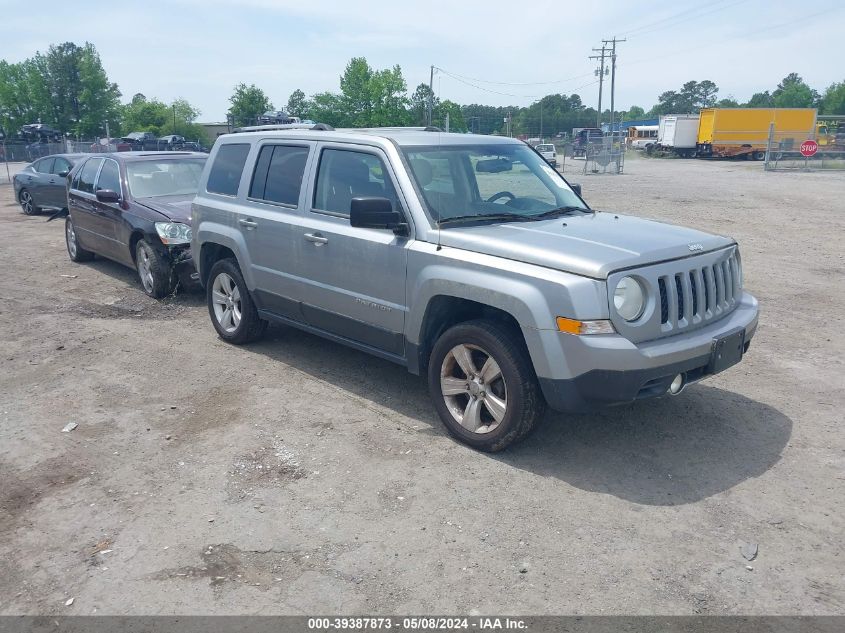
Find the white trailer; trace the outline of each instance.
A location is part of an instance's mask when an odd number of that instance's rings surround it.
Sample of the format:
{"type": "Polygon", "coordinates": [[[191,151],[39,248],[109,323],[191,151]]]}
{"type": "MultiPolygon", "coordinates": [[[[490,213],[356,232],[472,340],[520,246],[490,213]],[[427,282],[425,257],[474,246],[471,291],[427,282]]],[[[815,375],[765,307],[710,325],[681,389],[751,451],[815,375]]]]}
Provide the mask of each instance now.
{"type": "Polygon", "coordinates": [[[673,114],[660,117],[657,143],[653,151],[671,152],[684,157],[691,157],[695,156],[699,124],[699,114],[673,114]]]}

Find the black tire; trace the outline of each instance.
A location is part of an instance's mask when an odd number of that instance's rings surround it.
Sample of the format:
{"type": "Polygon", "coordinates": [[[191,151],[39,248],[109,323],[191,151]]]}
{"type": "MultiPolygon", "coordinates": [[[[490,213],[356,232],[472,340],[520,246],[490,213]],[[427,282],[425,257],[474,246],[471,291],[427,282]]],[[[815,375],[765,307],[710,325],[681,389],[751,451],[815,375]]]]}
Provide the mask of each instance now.
{"type": "Polygon", "coordinates": [[[170,263],[146,241],[142,239],[137,242],[135,249],[135,261],[141,287],[147,295],[156,299],[160,299],[173,293],[176,286],[175,276],[170,263]]]}
{"type": "Polygon", "coordinates": [[[23,213],[29,216],[36,215],[41,213],[41,208],[36,205],[30,192],[25,189],[21,189],[19,196],[19,200],[23,213]]]}
{"type": "Polygon", "coordinates": [[[220,338],[232,344],[243,344],[255,341],[261,338],[267,329],[268,323],[259,317],[257,310],[236,261],[230,258],[217,261],[211,268],[206,286],[207,302],[210,318],[220,338]],[[229,300],[228,304],[218,301],[217,292],[229,300]],[[227,308],[232,314],[227,322],[225,314],[227,308]],[[234,317],[239,313],[239,319],[234,317]]]}
{"type": "Polygon", "coordinates": [[[438,414],[451,435],[467,445],[485,452],[501,451],[529,434],[545,413],[546,405],[529,357],[518,331],[504,324],[486,320],[473,320],[453,326],[440,336],[432,349],[428,372],[429,391],[438,414]],[[477,380],[472,380],[462,368],[455,351],[463,347],[469,350],[477,380]],[[455,417],[462,412],[465,418],[474,402],[477,415],[473,417],[482,423],[476,430],[465,428],[455,417]],[[493,358],[501,373],[499,379],[487,381],[482,376],[488,358],[493,358]],[[444,395],[440,379],[444,377],[459,389],[463,388],[458,383],[466,379],[466,393],[444,395]],[[497,402],[496,409],[504,403],[504,413],[498,422],[489,403],[497,402]]]}
{"type": "Polygon", "coordinates": [[[766,152],[764,151],[755,151],[753,154],[753,159],[757,161],[761,161],[765,160],[766,152]]]}
{"type": "Polygon", "coordinates": [[[92,260],[95,257],[93,253],[81,247],[73,225],[71,217],[68,215],[65,219],[65,231],[66,245],[69,257],[73,261],[78,263],[92,260]]]}

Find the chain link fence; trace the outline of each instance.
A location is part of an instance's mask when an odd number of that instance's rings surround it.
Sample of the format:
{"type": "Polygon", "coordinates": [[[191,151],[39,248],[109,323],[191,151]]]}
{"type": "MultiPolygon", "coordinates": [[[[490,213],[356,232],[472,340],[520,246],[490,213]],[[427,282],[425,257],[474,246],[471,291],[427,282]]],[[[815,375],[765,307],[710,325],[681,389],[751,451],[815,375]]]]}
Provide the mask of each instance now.
{"type": "Polygon", "coordinates": [[[625,156],[627,149],[625,143],[621,141],[619,137],[605,137],[588,143],[581,148],[580,156],[574,156],[572,160],[584,160],[582,174],[620,174],[624,173],[625,156]]]}
{"type": "Polygon", "coordinates": [[[841,125],[837,134],[821,135],[817,138],[805,131],[785,130],[777,130],[774,125],[770,128],[766,147],[764,169],[768,171],[837,171],[845,171],[845,125],[841,125]]]}

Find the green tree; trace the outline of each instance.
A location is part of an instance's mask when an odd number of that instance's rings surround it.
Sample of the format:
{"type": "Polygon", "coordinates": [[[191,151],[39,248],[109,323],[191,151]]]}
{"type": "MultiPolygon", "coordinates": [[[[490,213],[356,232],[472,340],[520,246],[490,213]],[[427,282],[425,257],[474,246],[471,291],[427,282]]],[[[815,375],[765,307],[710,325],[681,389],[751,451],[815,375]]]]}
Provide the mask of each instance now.
{"type": "Polygon", "coordinates": [[[416,88],[410,97],[409,114],[410,124],[416,126],[425,126],[428,122],[428,112],[429,102],[431,99],[433,112],[439,111],[440,102],[439,98],[434,95],[428,84],[420,83],[416,88]]]}
{"type": "Polygon", "coordinates": [[[345,127],[350,125],[348,118],[343,111],[343,107],[340,96],[330,92],[324,92],[314,95],[309,103],[309,108],[307,111],[307,118],[336,127],[345,127]]]}
{"type": "Polygon", "coordinates": [[[95,47],[89,43],[79,46],[69,41],[63,44],[50,46],[46,54],[37,53],[31,58],[17,64],[0,62],[0,114],[10,130],[19,129],[21,125],[40,121],[65,132],[90,136],[98,135],[104,130],[106,121],[116,126],[119,115],[119,91],[117,85],[109,81],[95,47]]]}
{"type": "Polygon", "coordinates": [[[272,110],[273,106],[269,99],[264,92],[253,84],[248,86],[241,82],[235,87],[234,92],[229,99],[231,104],[228,114],[232,119],[235,126],[243,126],[256,124],[258,117],[268,111],[272,110]]]}
{"type": "Polygon", "coordinates": [[[775,105],[773,97],[768,91],[755,93],[745,105],[744,103],[744,107],[755,108],[773,107],[775,105]]]}
{"type": "Polygon", "coordinates": [[[817,92],[811,89],[797,73],[789,73],[778,85],[777,89],[773,91],[772,96],[775,107],[794,108],[802,108],[813,107],[819,100],[819,96],[817,92]]]}
{"type": "Polygon", "coordinates": [[[632,120],[636,120],[645,118],[646,114],[645,110],[641,107],[636,105],[632,105],[626,112],[622,112],[622,120],[628,121],[632,120]]]}
{"type": "Polygon", "coordinates": [[[845,115],[845,81],[831,84],[826,90],[822,99],[821,109],[823,114],[830,115],[845,115]]]}
{"type": "Polygon", "coordinates": [[[370,125],[372,113],[372,104],[370,90],[370,82],[374,73],[364,57],[351,59],[340,79],[341,97],[341,106],[344,116],[352,127],[364,127],[370,125]]]}
{"type": "Polygon", "coordinates": [[[721,108],[737,108],[741,106],[731,95],[718,101],[714,106],[721,108]]]}
{"type": "Polygon", "coordinates": [[[287,103],[287,112],[292,116],[303,118],[308,118],[306,115],[310,106],[304,92],[297,88],[290,96],[287,103]]]}
{"type": "Polygon", "coordinates": [[[369,120],[365,125],[374,126],[403,126],[409,123],[407,88],[400,66],[396,65],[392,68],[373,72],[368,85],[368,92],[371,102],[371,112],[369,120]]]}
{"type": "Polygon", "coordinates": [[[449,132],[463,132],[467,131],[467,126],[460,106],[455,102],[448,100],[442,100],[437,111],[438,117],[432,120],[434,125],[444,130],[446,129],[446,119],[448,114],[449,126],[449,132]]]}

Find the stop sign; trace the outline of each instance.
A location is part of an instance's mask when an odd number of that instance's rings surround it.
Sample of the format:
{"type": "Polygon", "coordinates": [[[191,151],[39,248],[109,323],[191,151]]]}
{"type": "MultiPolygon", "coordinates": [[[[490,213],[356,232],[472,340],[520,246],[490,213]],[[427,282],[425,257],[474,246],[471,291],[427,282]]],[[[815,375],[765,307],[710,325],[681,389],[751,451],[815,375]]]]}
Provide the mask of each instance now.
{"type": "Polygon", "coordinates": [[[806,157],[810,157],[816,154],[818,147],[818,143],[814,140],[810,139],[803,142],[800,146],[800,152],[802,156],[806,157]]]}

